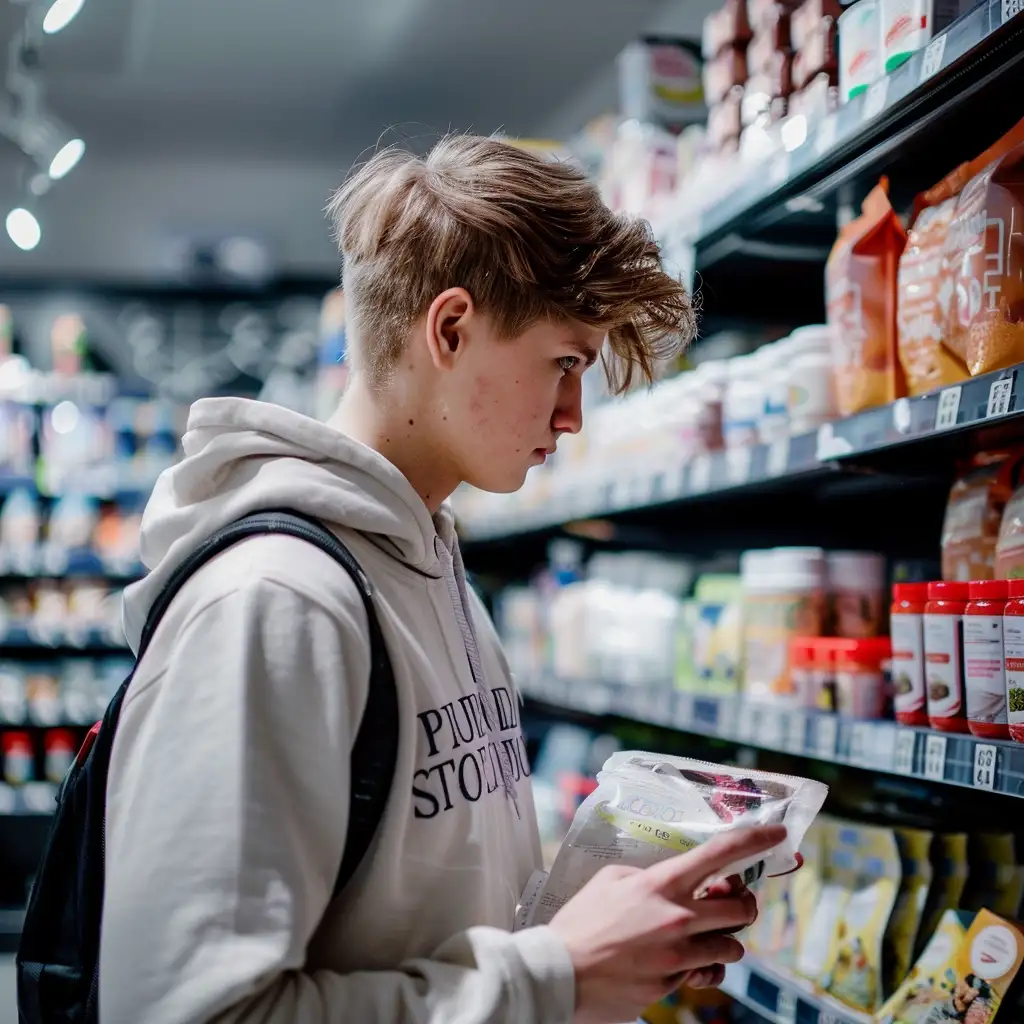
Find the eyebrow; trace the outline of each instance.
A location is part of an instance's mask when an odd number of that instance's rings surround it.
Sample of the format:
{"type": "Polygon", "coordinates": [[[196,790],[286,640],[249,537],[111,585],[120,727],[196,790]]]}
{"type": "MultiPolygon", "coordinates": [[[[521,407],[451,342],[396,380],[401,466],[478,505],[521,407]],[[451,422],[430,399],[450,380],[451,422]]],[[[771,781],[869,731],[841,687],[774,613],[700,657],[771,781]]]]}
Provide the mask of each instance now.
{"type": "Polygon", "coordinates": [[[569,342],[571,346],[577,350],[585,360],[587,369],[595,364],[599,356],[599,350],[588,344],[577,339],[573,338],[569,342]]]}

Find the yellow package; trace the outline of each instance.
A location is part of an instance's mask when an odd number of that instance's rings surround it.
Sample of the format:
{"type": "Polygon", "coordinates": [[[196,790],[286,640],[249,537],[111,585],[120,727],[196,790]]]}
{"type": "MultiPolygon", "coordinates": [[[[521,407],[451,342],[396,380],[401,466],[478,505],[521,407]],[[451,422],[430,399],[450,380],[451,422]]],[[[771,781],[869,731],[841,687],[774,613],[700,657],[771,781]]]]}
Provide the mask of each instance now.
{"type": "Polygon", "coordinates": [[[944,914],[948,911],[958,909],[962,901],[968,875],[968,835],[961,833],[952,833],[938,836],[933,844],[933,883],[927,900],[914,955],[920,955],[924,944],[937,928],[944,914]]]}
{"type": "Polygon", "coordinates": [[[915,945],[933,877],[933,869],[930,857],[934,834],[929,831],[907,827],[895,829],[896,839],[901,855],[902,873],[899,891],[885,936],[884,959],[884,986],[886,995],[891,994],[903,981],[911,970],[915,945]]]}
{"type": "Polygon", "coordinates": [[[900,852],[892,829],[848,823],[837,829],[838,851],[826,853],[834,859],[838,855],[843,862],[840,873],[852,872],[854,887],[832,939],[825,970],[820,981],[821,987],[848,1005],[864,1012],[874,1012],[883,1002],[883,942],[900,886],[901,870],[900,852]]]}
{"type": "MultiPolygon", "coordinates": [[[[811,862],[812,870],[816,868],[817,885],[806,884],[806,888],[798,889],[796,897],[797,939],[794,965],[796,972],[809,980],[816,982],[826,970],[832,938],[838,928],[855,884],[855,876],[848,866],[853,861],[838,849],[837,837],[841,824],[833,818],[821,816],[807,833],[817,838],[817,844],[807,846],[817,859],[811,862]]],[[[802,874],[808,866],[805,860],[805,865],[798,874],[802,874]]]]}
{"type": "Polygon", "coordinates": [[[969,859],[969,873],[962,899],[962,908],[976,911],[985,907],[1004,917],[1014,918],[1019,912],[1022,896],[1020,870],[1017,866],[1014,836],[1009,834],[981,834],[971,836],[968,847],[969,859]]]}
{"type": "Polygon", "coordinates": [[[922,1024],[934,1004],[952,995],[955,959],[975,915],[970,911],[947,910],[941,917],[937,928],[905,980],[883,1007],[878,1016],[879,1024],[922,1024]]]}
{"type": "Polygon", "coordinates": [[[952,911],[943,918],[940,929],[920,959],[928,961],[920,971],[920,960],[907,982],[883,1008],[880,1018],[881,1024],[938,1024],[957,1022],[965,1024],[991,1024],[1024,960],[1024,934],[1017,925],[987,910],[980,910],[964,934],[958,934],[964,925],[963,916],[952,911]]]}

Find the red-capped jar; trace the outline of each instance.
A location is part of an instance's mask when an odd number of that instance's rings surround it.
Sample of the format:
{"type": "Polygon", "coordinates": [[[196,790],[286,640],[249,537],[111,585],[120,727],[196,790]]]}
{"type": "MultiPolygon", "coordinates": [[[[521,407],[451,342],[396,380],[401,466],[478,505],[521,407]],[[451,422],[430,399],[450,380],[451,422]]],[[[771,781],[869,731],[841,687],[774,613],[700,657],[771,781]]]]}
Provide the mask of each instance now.
{"type": "Polygon", "coordinates": [[[1024,579],[1010,579],[1008,583],[1008,601],[1004,609],[1003,630],[1005,669],[1005,680],[1007,692],[1008,724],[1011,739],[1024,743],[1024,579]]]}
{"type": "Polygon", "coordinates": [[[929,724],[926,701],[923,620],[928,594],[928,583],[901,583],[893,585],[893,600],[890,613],[890,629],[892,649],[892,671],[895,718],[902,724],[910,726],[925,726],[929,724]]]}
{"type": "Polygon", "coordinates": [[[843,639],[835,641],[835,697],[837,713],[860,719],[877,719],[883,716],[885,704],[885,668],[891,657],[891,645],[888,636],[856,639],[843,639]]]}
{"type": "Polygon", "coordinates": [[[924,633],[926,696],[929,723],[935,729],[946,732],[965,733],[969,732],[966,715],[963,675],[963,618],[969,598],[968,584],[964,582],[938,581],[928,583],[928,599],[924,615],[924,633]]]}
{"type": "Polygon", "coordinates": [[[1008,739],[1010,735],[1007,717],[1007,697],[1004,665],[1003,620],[1008,594],[1008,585],[1006,580],[986,580],[969,582],[969,602],[964,613],[963,627],[964,681],[968,726],[972,734],[982,738],[1008,739]]]}

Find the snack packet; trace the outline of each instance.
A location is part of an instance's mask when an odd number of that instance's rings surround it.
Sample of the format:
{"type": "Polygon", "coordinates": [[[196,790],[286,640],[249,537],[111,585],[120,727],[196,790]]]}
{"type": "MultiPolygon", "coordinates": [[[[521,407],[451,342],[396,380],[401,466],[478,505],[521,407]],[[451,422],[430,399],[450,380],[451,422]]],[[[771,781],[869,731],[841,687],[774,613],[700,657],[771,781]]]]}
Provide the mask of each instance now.
{"type": "Polygon", "coordinates": [[[619,751],[607,761],[598,776],[598,785],[577,811],[548,876],[539,873],[530,880],[517,913],[516,928],[545,924],[603,867],[614,862],[641,869],[694,848],[721,832],[758,825],[783,824],[788,828],[787,841],[767,853],[763,860],[729,865],[723,876],[738,875],[749,885],[763,875],[781,875],[800,867],[799,845],[828,793],[826,784],[797,777],[724,766],[686,758],[633,751],[619,751]]]}
{"type": "Polygon", "coordinates": [[[835,361],[837,399],[840,413],[844,416],[893,401],[905,395],[903,372],[896,355],[896,291],[898,262],[906,241],[906,233],[889,201],[887,180],[883,178],[864,200],[861,215],[841,229],[826,264],[827,321],[832,331],[835,361]]]}

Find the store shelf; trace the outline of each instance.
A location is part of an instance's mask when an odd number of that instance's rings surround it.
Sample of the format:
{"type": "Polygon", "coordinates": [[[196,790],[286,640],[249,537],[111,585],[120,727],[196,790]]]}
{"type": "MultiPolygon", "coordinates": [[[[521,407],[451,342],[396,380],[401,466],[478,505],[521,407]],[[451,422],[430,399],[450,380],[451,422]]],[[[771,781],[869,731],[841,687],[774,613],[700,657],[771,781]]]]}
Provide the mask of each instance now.
{"type": "Polygon", "coordinates": [[[772,1024],[872,1024],[873,1017],[853,1010],[834,999],[815,993],[809,984],[780,974],[748,955],[740,963],[728,965],[722,990],[772,1024]]]}
{"type": "Polygon", "coordinates": [[[17,656],[30,657],[47,657],[80,654],[131,654],[125,640],[113,638],[109,633],[96,629],[91,629],[78,632],[43,632],[14,624],[7,627],[0,637],[0,658],[17,656]]]}
{"type": "Polygon", "coordinates": [[[13,786],[0,782],[0,818],[49,816],[54,813],[56,804],[57,785],[49,782],[30,782],[20,786],[13,786]]]}
{"type": "Polygon", "coordinates": [[[787,488],[811,489],[845,471],[862,478],[865,468],[893,470],[909,475],[950,470],[953,458],[971,449],[998,444],[1008,432],[1019,434],[1024,415],[1020,365],[970,379],[927,395],[906,399],[826,424],[816,431],[774,442],[720,452],[661,467],[639,465],[611,480],[594,475],[585,478],[554,470],[544,504],[525,509],[513,495],[490,507],[484,520],[461,517],[462,535],[468,543],[480,543],[548,529],[568,522],[681,503],[704,502],[739,491],[787,488]]]}
{"type": "Polygon", "coordinates": [[[891,721],[860,721],[829,713],[754,704],[732,696],[701,695],[660,687],[546,679],[519,681],[524,695],[554,707],[596,716],[613,715],[684,732],[721,739],[750,747],[915,779],[1024,798],[1024,745],[1008,741],[980,740],[968,735],[946,734],[927,729],[902,727],[891,721]]]}
{"type": "Polygon", "coordinates": [[[659,231],[664,238],[679,233],[694,241],[696,266],[704,278],[708,315],[750,315],[751,303],[762,319],[782,311],[772,294],[781,280],[788,300],[807,304],[809,293],[793,266],[823,263],[835,238],[836,214],[842,206],[856,205],[883,174],[888,175],[896,208],[906,208],[916,193],[933,185],[960,162],[976,157],[1019,119],[1019,108],[1006,98],[1019,94],[1024,81],[1024,22],[1017,0],[985,0],[902,65],[828,118],[809,127],[801,144],[753,168],[729,192],[703,211],[696,222],[684,213],[677,224],[670,219],[659,231]],[[761,269],[751,274],[751,259],[761,269]]]}
{"type": "Polygon", "coordinates": [[[0,548],[0,578],[34,579],[39,578],[96,578],[117,582],[125,582],[138,579],[145,575],[146,569],[140,562],[108,559],[89,548],[65,549],[47,543],[18,551],[0,548]]]}

